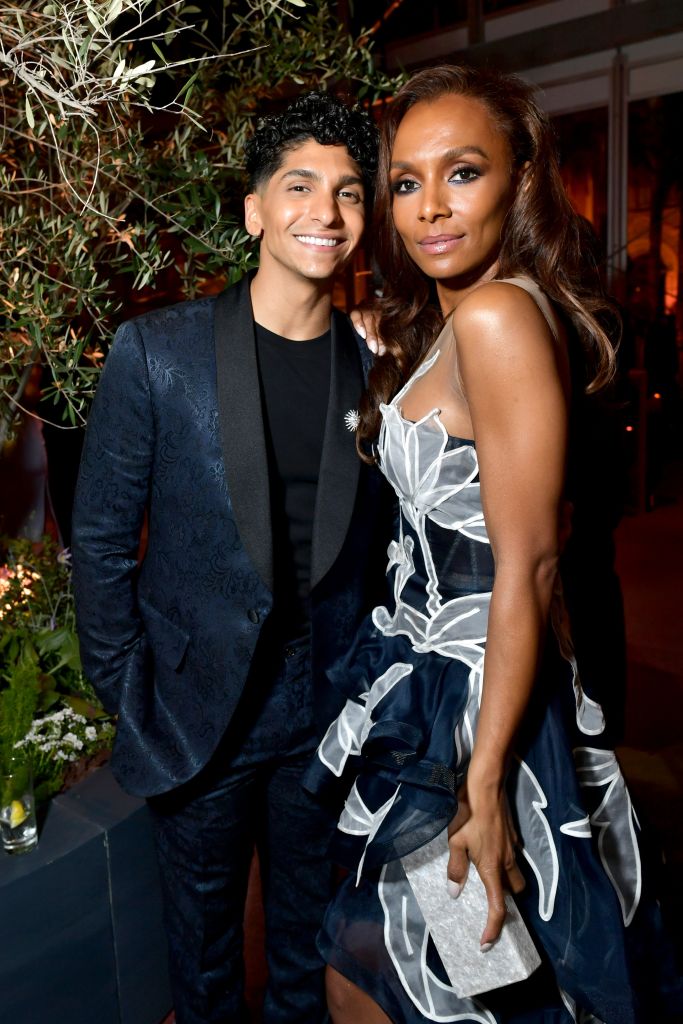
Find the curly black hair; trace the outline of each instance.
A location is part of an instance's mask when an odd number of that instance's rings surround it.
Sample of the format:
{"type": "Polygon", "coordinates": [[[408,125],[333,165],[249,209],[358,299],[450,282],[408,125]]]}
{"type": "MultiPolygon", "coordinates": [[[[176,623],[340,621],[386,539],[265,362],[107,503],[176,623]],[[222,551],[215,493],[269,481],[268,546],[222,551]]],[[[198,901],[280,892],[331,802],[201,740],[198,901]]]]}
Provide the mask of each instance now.
{"type": "Polygon", "coordinates": [[[264,117],[259,121],[255,132],[245,145],[246,167],[249,178],[249,191],[254,191],[269,180],[282,164],[285,154],[311,138],[321,145],[343,145],[360,168],[366,185],[372,187],[376,170],[378,137],[376,127],[370,116],[359,107],[351,107],[335,96],[322,92],[314,92],[298,97],[283,113],[264,117]]]}

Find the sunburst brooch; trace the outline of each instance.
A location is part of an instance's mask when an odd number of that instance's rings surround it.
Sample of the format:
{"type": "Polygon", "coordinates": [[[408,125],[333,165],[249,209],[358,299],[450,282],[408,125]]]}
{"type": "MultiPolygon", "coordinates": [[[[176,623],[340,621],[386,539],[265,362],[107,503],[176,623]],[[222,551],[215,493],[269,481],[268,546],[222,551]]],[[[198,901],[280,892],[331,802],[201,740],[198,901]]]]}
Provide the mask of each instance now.
{"type": "Polygon", "coordinates": [[[344,416],[344,421],[346,426],[349,431],[354,432],[357,430],[360,424],[360,416],[358,411],[354,409],[350,409],[344,416]]]}

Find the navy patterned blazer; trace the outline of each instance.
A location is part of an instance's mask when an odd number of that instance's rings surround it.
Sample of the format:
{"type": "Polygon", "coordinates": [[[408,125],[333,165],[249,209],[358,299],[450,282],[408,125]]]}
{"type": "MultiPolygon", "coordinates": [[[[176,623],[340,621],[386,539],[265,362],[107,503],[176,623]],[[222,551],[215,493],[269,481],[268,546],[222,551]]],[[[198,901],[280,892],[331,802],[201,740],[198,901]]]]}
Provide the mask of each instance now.
{"type": "MultiPolygon", "coordinates": [[[[187,302],[125,322],[119,329],[105,366],[89,420],[75,501],[72,544],[77,616],[84,669],[107,709],[120,716],[111,767],[123,787],[133,794],[150,797],[185,783],[205,765],[225,732],[245,684],[259,634],[272,608],[273,562],[268,469],[249,284],[246,278],[217,297],[187,302]],[[144,561],[137,563],[145,510],[148,514],[148,539],[144,561]]],[[[379,510],[382,483],[377,471],[360,463],[343,414],[358,406],[369,356],[344,315],[333,311],[331,381],[313,531],[311,579],[312,652],[316,719],[321,733],[341,707],[323,671],[349,645],[360,618],[373,600],[367,579],[381,582],[386,545],[379,510]]]]}

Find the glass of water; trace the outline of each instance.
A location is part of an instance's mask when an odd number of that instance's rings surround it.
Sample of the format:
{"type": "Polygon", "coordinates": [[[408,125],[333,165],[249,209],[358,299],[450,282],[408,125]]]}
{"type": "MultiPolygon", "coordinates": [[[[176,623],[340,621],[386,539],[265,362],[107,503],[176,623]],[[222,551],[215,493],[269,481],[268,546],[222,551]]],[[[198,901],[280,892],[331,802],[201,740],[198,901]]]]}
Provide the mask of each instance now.
{"type": "Polygon", "coordinates": [[[26,852],[34,848],[38,841],[31,768],[30,762],[16,758],[11,760],[0,777],[0,833],[3,848],[7,853],[14,854],[26,852]]]}

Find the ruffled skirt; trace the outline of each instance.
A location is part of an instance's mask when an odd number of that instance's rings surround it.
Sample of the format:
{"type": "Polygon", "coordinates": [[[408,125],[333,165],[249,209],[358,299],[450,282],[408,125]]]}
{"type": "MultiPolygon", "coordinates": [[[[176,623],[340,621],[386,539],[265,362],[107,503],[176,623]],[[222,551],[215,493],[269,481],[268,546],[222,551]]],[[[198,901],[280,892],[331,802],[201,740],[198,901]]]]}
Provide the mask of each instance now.
{"type": "Polygon", "coordinates": [[[330,680],[347,698],[345,708],[328,730],[305,780],[308,789],[339,804],[340,815],[330,854],[351,872],[329,909],[319,944],[328,962],[370,994],[395,1022],[468,1021],[486,1024],[566,1024],[575,1021],[615,1024],[654,1024],[683,1009],[683,988],[653,900],[644,896],[644,871],[639,845],[639,825],[614,752],[601,745],[604,724],[599,706],[582,693],[572,653],[560,620],[548,645],[508,780],[508,795],[521,845],[518,861],[528,884],[517,902],[544,964],[526,981],[464,1000],[451,987],[399,861],[444,830],[457,810],[457,791],[464,780],[475,736],[482,682],[484,643],[463,644],[455,656],[417,650],[405,635],[386,635],[368,618],[349,654],[330,671],[330,680]]]}

